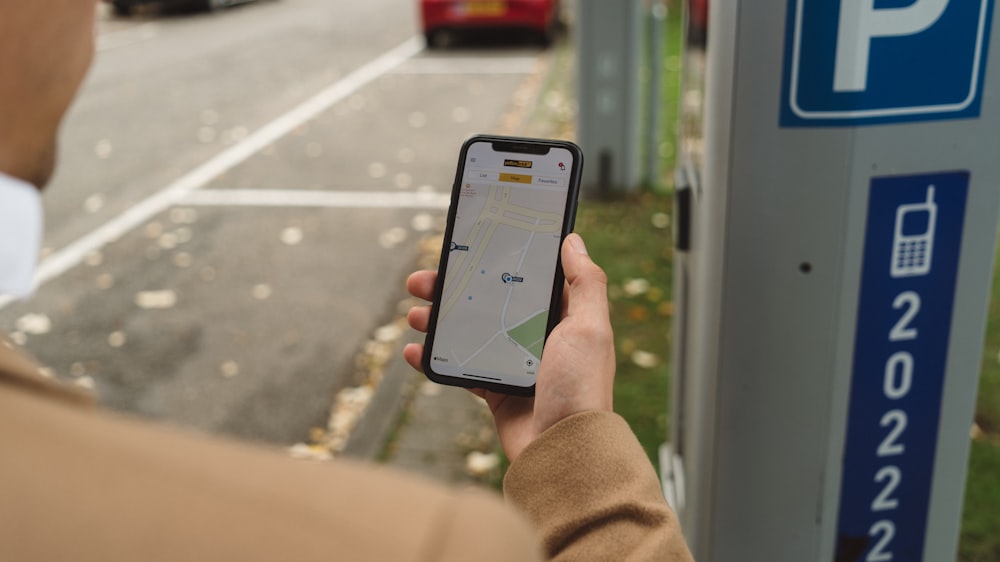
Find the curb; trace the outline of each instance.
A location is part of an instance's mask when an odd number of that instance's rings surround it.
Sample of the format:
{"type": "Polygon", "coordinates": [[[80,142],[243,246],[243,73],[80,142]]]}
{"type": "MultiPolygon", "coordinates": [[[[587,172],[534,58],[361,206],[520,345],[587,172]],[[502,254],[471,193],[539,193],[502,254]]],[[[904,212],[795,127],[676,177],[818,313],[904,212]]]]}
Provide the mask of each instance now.
{"type": "Polygon", "coordinates": [[[402,357],[402,349],[406,343],[420,343],[422,340],[417,333],[412,331],[401,340],[401,345],[394,349],[392,358],[385,371],[383,378],[364,413],[349,437],[342,454],[347,457],[369,460],[375,460],[383,450],[392,432],[396,427],[402,414],[407,407],[418,384],[424,379],[423,375],[410,367],[402,357]]]}

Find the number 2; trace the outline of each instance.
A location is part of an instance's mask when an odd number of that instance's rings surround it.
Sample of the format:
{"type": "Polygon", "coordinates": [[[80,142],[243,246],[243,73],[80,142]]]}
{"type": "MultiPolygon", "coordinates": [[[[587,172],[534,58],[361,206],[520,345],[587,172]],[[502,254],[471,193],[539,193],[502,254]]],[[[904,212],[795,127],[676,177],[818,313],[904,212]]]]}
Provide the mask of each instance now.
{"type": "Polygon", "coordinates": [[[893,524],[888,521],[882,520],[873,524],[869,531],[869,536],[874,538],[881,532],[881,536],[865,558],[866,562],[888,562],[892,560],[892,553],[885,551],[895,534],[895,529],[893,524]]]}
{"type": "Polygon", "coordinates": [[[919,295],[913,291],[905,291],[897,296],[893,302],[893,309],[897,310],[906,307],[905,311],[890,331],[889,340],[894,342],[898,341],[911,340],[917,337],[917,329],[909,326],[909,325],[920,310],[921,304],[919,295]]]}
{"type": "Polygon", "coordinates": [[[889,480],[882,490],[873,501],[871,507],[871,511],[883,511],[898,508],[898,499],[890,497],[898,486],[901,480],[901,472],[899,468],[895,466],[886,466],[877,471],[874,481],[880,483],[885,480],[889,480]]]}
{"type": "Polygon", "coordinates": [[[884,414],[880,421],[880,426],[886,427],[892,424],[892,428],[880,444],[877,450],[877,456],[883,457],[902,454],[904,451],[904,445],[897,441],[907,425],[907,417],[904,411],[895,409],[884,414]]]}

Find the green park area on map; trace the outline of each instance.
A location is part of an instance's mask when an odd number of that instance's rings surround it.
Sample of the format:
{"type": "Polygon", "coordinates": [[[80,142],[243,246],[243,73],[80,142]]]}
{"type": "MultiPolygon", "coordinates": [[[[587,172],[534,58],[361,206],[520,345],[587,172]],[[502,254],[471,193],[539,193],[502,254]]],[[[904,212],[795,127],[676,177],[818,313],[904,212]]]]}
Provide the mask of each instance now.
{"type": "Polygon", "coordinates": [[[508,332],[508,336],[531,353],[537,358],[541,358],[548,315],[548,309],[537,314],[508,332]]]}

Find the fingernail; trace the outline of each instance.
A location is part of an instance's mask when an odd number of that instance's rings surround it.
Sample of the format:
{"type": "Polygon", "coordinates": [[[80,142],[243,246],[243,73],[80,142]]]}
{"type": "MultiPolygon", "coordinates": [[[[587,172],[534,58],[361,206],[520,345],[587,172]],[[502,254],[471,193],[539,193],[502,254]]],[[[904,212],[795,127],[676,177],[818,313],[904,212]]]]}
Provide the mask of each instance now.
{"type": "Polygon", "coordinates": [[[582,238],[578,235],[569,235],[569,241],[573,250],[580,254],[588,255],[587,249],[582,238]]]}

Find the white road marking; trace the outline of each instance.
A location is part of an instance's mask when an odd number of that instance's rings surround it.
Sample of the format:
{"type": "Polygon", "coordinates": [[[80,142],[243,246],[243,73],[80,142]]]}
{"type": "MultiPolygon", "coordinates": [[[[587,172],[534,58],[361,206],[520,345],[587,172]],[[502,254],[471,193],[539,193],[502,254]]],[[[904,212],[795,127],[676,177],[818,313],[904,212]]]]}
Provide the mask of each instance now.
{"type": "Polygon", "coordinates": [[[190,193],[177,204],[195,206],[249,206],[272,207],[317,207],[340,208],[392,208],[445,209],[449,206],[450,198],[449,194],[426,192],[375,191],[342,191],[233,189],[235,190],[199,190],[190,193]]]}
{"type": "MultiPolygon", "coordinates": [[[[424,49],[424,39],[415,36],[347,75],[312,97],[155,193],[94,230],[52,254],[40,264],[36,273],[36,286],[41,286],[82,262],[87,255],[99,249],[172,206],[216,177],[242,163],[259,151],[381,76],[389,72],[424,49]]],[[[0,295],[0,310],[14,299],[0,295]]]]}
{"type": "Polygon", "coordinates": [[[475,58],[454,58],[441,57],[437,58],[418,58],[409,60],[406,64],[401,65],[393,70],[393,74],[529,74],[534,72],[538,63],[536,57],[518,57],[496,58],[485,57],[475,58]]]}

